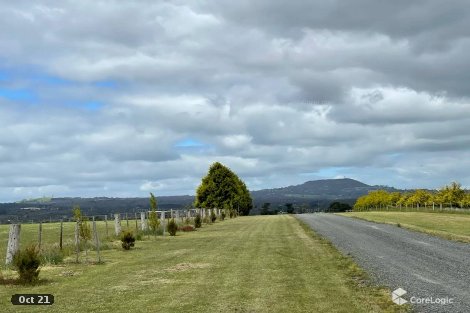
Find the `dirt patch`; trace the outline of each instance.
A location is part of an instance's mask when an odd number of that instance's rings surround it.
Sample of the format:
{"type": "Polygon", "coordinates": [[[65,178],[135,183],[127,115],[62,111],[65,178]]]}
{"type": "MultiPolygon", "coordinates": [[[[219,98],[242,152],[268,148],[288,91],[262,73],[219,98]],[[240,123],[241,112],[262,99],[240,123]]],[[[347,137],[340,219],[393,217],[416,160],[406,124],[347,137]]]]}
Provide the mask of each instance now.
{"type": "Polygon", "coordinates": [[[65,265],[60,264],[58,265],[45,265],[40,267],[40,270],[43,271],[51,271],[58,270],[62,269],[66,267],[65,265]]]}
{"type": "Polygon", "coordinates": [[[151,285],[168,284],[173,283],[171,282],[175,282],[174,281],[170,279],[160,278],[155,278],[157,279],[148,280],[144,280],[140,281],[137,285],[142,285],[146,286],[151,285]]]}
{"type": "Polygon", "coordinates": [[[60,273],[60,276],[69,277],[74,276],[78,274],[80,274],[73,271],[62,271],[64,272],[60,273]]]}
{"type": "Polygon", "coordinates": [[[200,269],[207,268],[211,266],[211,264],[205,263],[181,263],[172,267],[165,269],[165,271],[172,272],[178,272],[190,270],[195,269],[200,269]]]}
{"type": "Polygon", "coordinates": [[[121,292],[126,291],[131,289],[131,286],[127,285],[116,285],[118,286],[114,286],[110,288],[110,289],[114,291],[121,292]]]}
{"type": "Polygon", "coordinates": [[[190,249],[180,249],[178,250],[171,251],[166,253],[166,255],[173,256],[178,256],[189,253],[194,250],[190,249]]]}

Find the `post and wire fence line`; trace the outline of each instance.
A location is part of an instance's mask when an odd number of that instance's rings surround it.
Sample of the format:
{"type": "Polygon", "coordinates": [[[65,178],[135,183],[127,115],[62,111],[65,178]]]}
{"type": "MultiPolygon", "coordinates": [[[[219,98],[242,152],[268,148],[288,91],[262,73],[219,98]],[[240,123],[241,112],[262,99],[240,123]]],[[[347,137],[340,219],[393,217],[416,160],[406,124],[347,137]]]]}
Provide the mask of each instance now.
{"type": "Polygon", "coordinates": [[[174,219],[178,226],[193,225],[195,217],[199,214],[203,223],[211,223],[211,215],[221,218],[223,210],[219,209],[198,209],[162,210],[156,212],[156,218],[159,224],[155,232],[151,228],[149,223],[150,211],[82,216],[80,220],[70,217],[58,219],[44,219],[34,222],[29,221],[19,222],[15,221],[8,224],[0,225],[0,255],[5,256],[5,265],[10,265],[16,252],[22,247],[34,244],[47,262],[53,263],[65,257],[70,257],[75,254],[74,260],[78,263],[83,251],[85,254],[85,261],[89,261],[88,251],[96,251],[96,262],[102,262],[101,251],[114,247],[122,231],[132,231],[138,239],[149,238],[151,234],[155,236],[167,236],[165,229],[170,219],[174,219]]]}

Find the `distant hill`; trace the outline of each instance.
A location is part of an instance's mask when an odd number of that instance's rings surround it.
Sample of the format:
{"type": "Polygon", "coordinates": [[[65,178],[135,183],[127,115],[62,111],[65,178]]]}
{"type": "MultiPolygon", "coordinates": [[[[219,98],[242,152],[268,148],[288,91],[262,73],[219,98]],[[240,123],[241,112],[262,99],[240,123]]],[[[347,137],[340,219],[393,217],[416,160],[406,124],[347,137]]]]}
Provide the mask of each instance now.
{"type": "MultiPolygon", "coordinates": [[[[98,197],[92,198],[70,197],[52,198],[47,201],[40,199],[29,199],[14,203],[0,203],[0,223],[4,223],[10,220],[16,220],[17,218],[22,221],[38,220],[59,219],[65,217],[70,217],[72,214],[72,209],[74,205],[79,205],[85,215],[101,215],[117,213],[131,213],[143,211],[149,209],[149,198],[118,198],[98,197]]],[[[181,208],[185,206],[190,205],[194,202],[194,196],[184,195],[182,196],[164,196],[158,197],[158,205],[159,209],[168,210],[181,208]]]]}
{"type": "Polygon", "coordinates": [[[356,180],[347,178],[342,179],[330,179],[310,181],[297,185],[272,189],[265,189],[251,192],[254,198],[272,198],[270,197],[295,198],[322,199],[335,199],[356,198],[367,193],[372,190],[383,189],[394,190],[394,188],[383,186],[371,186],[356,180]]]}
{"type": "Polygon", "coordinates": [[[328,179],[322,180],[309,181],[299,185],[296,185],[279,188],[258,190],[251,193],[255,197],[277,196],[298,197],[302,197],[307,196],[311,198],[330,196],[332,195],[355,194],[363,192],[364,190],[368,190],[371,186],[365,184],[361,182],[351,179],[328,179]]]}
{"type": "MultiPolygon", "coordinates": [[[[54,218],[53,219],[71,216],[73,205],[79,205],[84,213],[88,215],[99,215],[128,212],[129,213],[138,212],[149,209],[149,198],[110,198],[106,197],[84,198],[77,197],[71,198],[44,198],[24,200],[16,203],[6,203],[0,204],[0,223],[4,223],[8,220],[14,220],[19,217],[22,221],[54,218]]],[[[320,209],[324,208],[337,199],[352,205],[358,197],[367,194],[370,190],[384,189],[391,191],[399,191],[393,188],[384,186],[371,186],[356,180],[345,178],[343,179],[330,179],[309,181],[302,184],[279,188],[258,190],[251,192],[256,207],[252,214],[256,214],[263,203],[270,202],[273,208],[280,207],[287,203],[291,203],[297,206],[320,209]]],[[[191,205],[194,201],[194,196],[185,195],[181,196],[157,196],[159,208],[165,210],[180,208],[191,205]]]]}
{"type": "Polygon", "coordinates": [[[399,191],[391,187],[383,186],[372,186],[353,179],[345,178],[343,179],[330,179],[310,181],[303,183],[303,184],[271,189],[265,189],[251,192],[255,205],[259,208],[263,203],[268,202],[274,207],[290,203],[319,209],[327,207],[332,202],[338,200],[346,203],[353,204],[357,198],[373,190],[384,189],[390,191],[399,191]]]}

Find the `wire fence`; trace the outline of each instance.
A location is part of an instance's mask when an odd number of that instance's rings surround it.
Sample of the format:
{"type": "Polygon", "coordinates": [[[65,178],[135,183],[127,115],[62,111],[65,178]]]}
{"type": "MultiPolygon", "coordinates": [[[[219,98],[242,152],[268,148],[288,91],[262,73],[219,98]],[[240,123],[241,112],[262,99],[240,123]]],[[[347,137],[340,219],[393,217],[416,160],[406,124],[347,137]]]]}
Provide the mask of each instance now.
{"type": "Polygon", "coordinates": [[[20,248],[35,244],[39,249],[46,262],[55,263],[56,259],[73,256],[78,247],[79,251],[96,251],[105,250],[115,246],[121,232],[128,230],[133,232],[138,239],[150,238],[150,236],[163,236],[168,235],[165,229],[170,219],[174,219],[178,226],[190,224],[194,225],[194,219],[198,213],[205,224],[211,222],[209,218],[212,213],[220,218],[222,211],[218,209],[186,209],[181,210],[157,211],[158,228],[153,232],[149,226],[149,211],[142,212],[122,213],[87,216],[82,216],[81,221],[83,227],[90,229],[87,238],[80,237],[77,243],[78,224],[73,217],[57,220],[46,220],[33,223],[13,223],[0,225],[0,256],[8,258],[7,252],[10,241],[12,225],[20,225],[18,243],[20,248]]]}
{"type": "Polygon", "coordinates": [[[470,214],[470,208],[465,208],[467,207],[462,208],[453,206],[436,205],[430,204],[431,205],[419,206],[391,206],[393,205],[370,207],[366,208],[362,208],[352,211],[373,211],[396,212],[417,212],[438,213],[451,213],[466,214],[470,214]]]}

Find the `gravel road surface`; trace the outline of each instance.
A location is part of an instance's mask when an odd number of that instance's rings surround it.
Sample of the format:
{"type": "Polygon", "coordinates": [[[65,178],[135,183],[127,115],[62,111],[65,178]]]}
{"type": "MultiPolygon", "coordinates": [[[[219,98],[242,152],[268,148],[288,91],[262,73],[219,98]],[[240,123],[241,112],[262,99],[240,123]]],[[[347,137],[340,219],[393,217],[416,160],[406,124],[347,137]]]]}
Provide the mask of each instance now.
{"type": "Polygon", "coordinates": [[[342,253],[350,255],[363,269],[367,271],[374,282],[389,287],[392,291],[401,288],[408,292],[401,298],[413,302],[428,301],[428,303],[416,303],[412,305],[416,312],[455,312],[470,313],[470,244],[454,242],[420,233],[411,231],[392,225],[380,224],[332,214],[321,213],[297,215],[299,219],[311,226],[314,231],[332,242],[342,253]],[[453,303],[442,304],[437,302],[447,302],[451,299],[453,303]]]}

